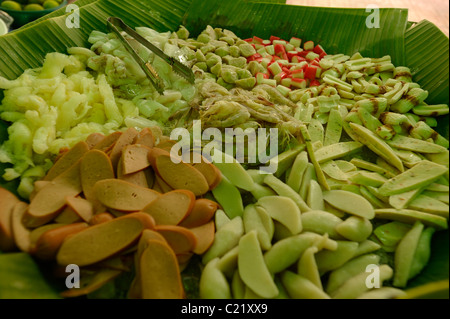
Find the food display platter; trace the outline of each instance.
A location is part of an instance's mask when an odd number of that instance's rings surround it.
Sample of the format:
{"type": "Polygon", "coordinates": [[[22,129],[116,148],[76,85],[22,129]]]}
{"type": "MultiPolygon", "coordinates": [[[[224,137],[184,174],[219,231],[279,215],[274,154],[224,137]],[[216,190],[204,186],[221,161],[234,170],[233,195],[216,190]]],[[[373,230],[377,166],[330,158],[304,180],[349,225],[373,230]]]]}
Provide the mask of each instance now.
{"type": "MultiPolygon", "coordinates": [[[[0,298],[151,298],[161,296],[141,286],[160,281],[172,287],[158,290],[170,294],[177,289],[179,298],[292,298],[376,298],[376,289],[360,287],[355,278],[337,279],[339,267],[370,254],[386,282],[384,298],[448,298],[448,201],[428,198],[448,194],[448,169],[449,39],[430,21],[408,21],[408,9],[382,8],[371,10],[296,6],[286,5],[284,1],[220,0],[77,0],[71,10],[59,9],[0,38],[0,143],[6,145],[0,152],[0,188],[26,205],[22,226],[28,231],[53,223],[72,224],[69,236],[47,257],[47,251],[20,252],[18,241],[0,251],[0,298]],[[169,162],[172,134],[177,127],[195,135],[195,120],[202,120],[201,128],[222,132],[228,128],[274,128],[282,130],[276,155],[277,171],[257,175],[257,165],[241,165],[236,160],[222,164],[220,154],[201,163],[209,173],[188,164],[182,169],[169,162]],[[36,140],[32,147],[23,142],[25,134],[17,128],[38,113],[50,116],[59,98],[54,91],[69,76],[86,74],[86,80],[74,77],[70,85],[91,92],[92,103],[77,115],[91,113],[91,120],[104,126],[86,126],[63,137],[47,135],[46,143],[36,140]],[[132,46],[155,65],[143,64],[154,77],[145,83],[145,74],[131,69],[130,57],[107,25],[114,16],[193,70],[191,83],[177,80],[166,65],[132,42],[132,46]],[[99,134],[113,139],[117,131],[131,139],[118,151],[114,143],[91,156],[88,169],[75,171],[55,165],[84,141],[94,150],[99,134]],[[80,294],[64,287],[64,272],[51,263],[56,259],[59,265],[86,263],[87,291],[80,294]],[[70,222],[60,217],[64,206],[74,209],[88,201],[91,209],[108,208],[111,220],[91,223],[92,215],[70,222]],[[126,175],[152,167],[158,187],[135,190],[122,183],[119,166],[126,175]],[[113,174],[97,182],[95,197],[86,188],[74,193],[72,180],[88,180],[97,167],[102,173],[111,162],[113,174]],[[202,224],[193,226],[186,221],[195,204],[211,207],[217,201],[213,214],[202,224]],[[162,225],[155,212],[149,221],[144,213],[160,209],[181,214],[173,226],[162,225]],[[99,232],[99,242],[116,228],[126,233],[113,245],[84,244],[99,232]],[[153,237],[138,245],[142,232],[133,228],[134,223],[163,235],[163,244],[153,237]],[[323,236],[321,244],[311,245],[292,262],[282,261],[315,236],[323,236]],[[306,170],[310,167],[308,191],[296,184],[296,170],[306,170]],[[369,238],[378,246],[377,253],[356,251],[369,238]],[[168,193],[176,199],[139,205],[140,198],[162,198],[168,193]],[[301,238],[290,248],[270,250],[285,239],[301,238]],[[42,94],[37,86],[53,77],[56,83],[42,94]],[[180,281],[159,277],[155,269],[167,276],[172,266],[180,281]],[[126,158],[126,151],[140,154],[145,147],[145,159],[126,158]],[[406,204],[397,202],[409,191],[417,191],[406,204]],[[65,195],[41,195],[52,186],[65,195]],[[191,249],[177,251],[173,245],[191,243],[191,249]],[[213,242],[227,236],[236,242],[219,244],[213,242]],[[343,258],[340,266],[330,266],[329,260],[343,258]],[[337,140],[330,132],[331,122],[339,132],[337,140]],[[18,168],[26,162],[23,157],[33,161],[22,171],[18,168]],[[42,112],[42,101],[55,103],[42,112]],[[168,91],[154,85],[161,79],[168,91]],[[73,257],[90,255],[92,249],[98,249],[95,257],[73,257]],[[21,143],[31,149],[29,154],[19,148],[21,143]],[[107,51],[111,59],[105,62],[100,58],[107,51]],[[162,267],[151,263],[154,258],[162,260],[162,267]],[[60,199],[64,203],[52,210],[51,206],[60,199]],[[257,231],[263,227],[270,240],[257,231]],[[137,200],[124,199],[127,192],[137,200]],[[169,236],[182,236],[172,243],[169,236]],[[407,273],[416,266],[414,277],[407,273]],[[58,63],[66,64],[58,71],[58,63]]],[[[41,125],[58,130],[72,124],[77,112],[41,125]]],[[[0,235],[9,234],[0,222],[0,235]]],[[[0,193],[2,201],[7,205],[7,196],[0,193]]],[[[69,107],[69,98],[59,104],[69,107]]]]}

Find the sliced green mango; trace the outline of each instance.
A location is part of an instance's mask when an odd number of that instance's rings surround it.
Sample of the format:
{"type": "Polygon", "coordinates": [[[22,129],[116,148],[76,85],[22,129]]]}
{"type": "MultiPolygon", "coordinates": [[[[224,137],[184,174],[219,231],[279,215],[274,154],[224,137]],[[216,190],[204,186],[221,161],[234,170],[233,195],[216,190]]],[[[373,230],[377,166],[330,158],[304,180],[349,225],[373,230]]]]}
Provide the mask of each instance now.
{"type": "Polygon", "coordinates": [[[426,187],[426,191],[440,192],[449,193],[449,186],[447,185],[440,184],[436,183],[432,183],[426,187]]]}
{"type": "Polygon", "coordinates": [[[385,204],[389,204],[389,198],[388,196],[384,196],[379,193],[379,188],[372,187],[368,186],[370,187],[366,187],[368,191],[372,194],[378,199],[385,204]]]}
{"type": "Polygon", "coordinates": [[[304,277],[316,285],[319,289],[323,290],[323,288],[320,276],[318,269],[317,264],[314,257],[317,252],[318,252],[318,248],[314,246],[315,247],[310,247],[305,250],[299,260],[297,266],[297,272],[299,275],[304,277]]]}
{"type": "Polygon", "coordinates": [[[216,150],[214,153],[213,162],[216,167],[218,167],[222,174],[235,186],[241,189],[248,191],[252,191],[255,183],[252,178],[247,172],[241,164],[233,157],[225,153],[220,152],[216,150]]]}
{"type": "Polygon", "coordinates": [[[232,278],[232,277],[234,273],[237,268],[238,250],[238,246],[236,246],[221,257],[220,258],[217,264],[217,268],[228,278],[232,278]]]}
{"type": "Polygon", "coordinates": [[[379,226],[375,228],[374,233],[377,238],[383,245],[391,247],[395,247],[399,242],[411,228],[411,225],[396,221],[394,221],[379,226]]]}
{"type": "Polygon", "coordinates": [[[245,292],[245,288],[246,288],[245,284],[240,277],[238,269],[236,269],[233,275],[233,277],[231,283],[231,289],[232,295],[234,299],[244,299],[245,292]]]}
{"type": "Polygon", "coordinates": [[[447,152],[446,148],[437,144],[414,138],[408,137],[401,135],[397,134],[391,140],[386,142],[391,146],[397,148],[401,150],[406,150],[421,153],[429,153],[433,154],[438,153],[447,152]]]}
{"type": "Polygon", "coordinates": [[[219,261],[219,258],[215,258],[207,263],[201,274],[199,286],[199,290],[200,298],[205,299],[231,299],[231,289],[229,284],[224,274],[220,270],[217,265],[219,261]]]}
{"type": "Polygon", "coordinates": [[[273,244],[271,248],[264,255],[265,262],[270,272],[275,274],[284,270],[295,263],[307,248],[320,243],[323,237],[317,234],[309,233],[306,233],[289,237],[280,240],[273,244]]]}
{"type": "Polygon", "coordinates": [[[244,209],[241,194],[238,188],[229,181],[226,177],[222,176],[221,182],[212,190],[213,195],[224,211],[231,219],[237,216],[242,216],[244,209]]]}
{"type": "Polygon", "coordinates": [[[347,181],[348,179],[348,174],[345,172],[341,170],[341,169],[336,162],[337,161],[328,161],[321,164],[321,167],[324,173],[330,177],[339,181],[347,181]]]}
{"type": "Polygon", "coordinates": [[[264,184],[264,179],[266,175],[267,174],[261,174],[261,171],[257,169],[249,169],[248,168],[247,173],[253,179],[254,183],[260,184],[260,185],[264,184]]]}
{"type": "Polygon", "coordinates": [[[223,256],[226,253],[238,245],[239,241],[241,237],[244,233],[244,227],[242,219],[240,216],[234,218],[229,222],[218,229],[215,235],[213,243],[209,249],[205,253],[202,258],[203,264],[206,264],[214,258],[223,256]]]}
{"type": "Polygon", "coordinates": [[[301,144],[294,147],[280,154],[269,160],[269,164],[271,167],[276,164],[277,169],[274,175],[279,178],[290,167],[291,167],[297,156],[300,152],[304,150],[305,146],[305,145],[301,144]]]}
{"type": "Polygon", "coordinates": [[[424,157],[418,154],[408,150],[403,150],[392,147],[392,149],[397,156],[401,159],[406,167],[411,167],[413,166],[424,159],[424,157]]]}
{"type": "Polygon", "coordinates": [[[232,220],[226,214],[223,210],[219,209],[218,209],[215,214],[214,218],[216,230],[217,231],[223,226],[232,220]]]}
{"type": "Polygon", "coordinates": [[[342,142],[326,146],[321,148],[315,152],[315,156],[318,162],[322,163],[339,158],[341,158],[352,153],[357,151],[363,147],[363,144],[357,141],[351,141],[349,142],[342,142]]]}
{"type": "Polygon", "coordinates": [[[362,255],[374,252],[380,249],[381,247],[379,244],[371,240],[368,239],[358,244],[359,245],[357,250],[355,253],[354,258],[355,258],[362,255]]]}
{"type": "Polygon", "coordinates": [[[449,204],[449,193],[447,192],[442,192],[430,191],[426,190],[422,192],[422,194],[428,197],[441,201],[442,203],[449,204]]]}
{"type": "Polygon", "coordinates": [[[244,225],[245,233],[255,230],[262,249],[266,250],[270,249],[273,233],[273,231],[270,235],[266,227],[263,223],[257,209],[256,209],[255,205],[252,204],[247,206],[244,210],[243,221],[244,225]]]}
{"type": "MultiPolygon", "coordinates": [[[[345,283],[332,293],[330,294],[332,298],[337,299],[353,299],[357,298],[361,295],[366,292],[371,288],[367,284],[367,278],[371,274],[365,271],[347,280],[345,283]]],[[[385,281],[390,279],[393,275],[394,271],[390,266],[386,265],[382,265],[378,267],[379,274],[379,278],[378,278],[380,285],[385,281]]]]}
{"type": "Polygon", "coordinates": [[[424,154],[427,159],[438,164],[440,164],[449,167],[449,153],[450,153],[447,149],[447,151],[439,153],[429,154],[424,154]]]}
{"type": "Polygon", "coordinates": [[[356,166],[356,167],[370,171],[381,174],[385,177],[390,178],[395,176],[393,173],[386,169],[380,166],[370,162],[359,159],[353,158],[350,162],[356,166]]]}
{"type": "Polygon", "coordinates": [[[335,239],[343,239],[336,230],[336,227],[342,223],[343,223],[343,220],[336,216],[328,212],[320,210],[314,210],[302,214],[301,217],[304,231],[312,232],[323,235],[324,234],[328,234],[330,238],[335,239]]]}
{"type": "Polygon", "coordinates": [[[362,217],[369,219],[373,219],[375,216],[374,210],[370,202],[366,200],[363,196],[348,191],[342,190],[331,190],[323,192],[323,199],[327,202],[332,206],[340,210],[348,213],[354,215],[362,217]]]}
{"type": "Polygon", "coordinates": [[[311,138],[311,142],[313,143],[317,141],[319,141],[323,144],[324,138],[324,133],[325,131],[323,126],[321,122],[313,117],[310,122],[308,126],[308,131],[311,138]]]}
{"type": "Polygon", "coordinates": [[[333,270],[329,275],[326,287],[326,292],[330,294],[351,278],[365,271],[367,266],[373,264],[378,265],[380,260],[380,256],[373,254],[365,254],[367,255],[360,256],[349,261],[337,269],[333,270]]]}
{"type": "Polygon", "coordinates": [[[375,153],[384,159],[389,163],[400,171],[404,171],[403,163],[394,152],[390,146],[383,140],[374,133],[361,125],[354,123],[349,123],[350,127],[357,136],[358,141],[366,146],[375,153]]]}
{"type": "Polygon", "coordinates": [[[291,187],[294,191],[299,192],[302,181],[302,179],[308,163],[308,156],[306,151],[302,151],[296,157],[289,175],[286,181],[286,184],[291,187]]]}
{"type": "Polygon", "coordinates": [[[313,210],[324,210],[324,203],[322,189],[318,182],[314,181],[316,180],[311,180],[310,187],[309,187],[306,201],[308,206],[313,210]]]}
{"type": "Polygon", "coordinates": [[[357,242],[337,240],[338,245],[337,249],[333,251],[325,250],[320,251],[316,255],[316,259],[319,271],[322,275],[327,272],[338,268],[354,257],[359,245],[357,242]]]}
{"type": "Polygon", "coordinates": [[[276,177],[272,175],[267,175],[264,180],[265,184],[266,184],[272,188],[278,195],[291,198],[296,204],[302,212],[308,211],[311,210],[302,197],[290,187],[286,184],[276,177]]]}
{"type": "Polygon", "coordinates": [[[343,237],[347,239],[352,241],[361,242],[367,239],[371,234],[373,229],[372,224],[367,218],[363,218],[358,216],[350,216],[344,221],[336,226],[335,230],[343,237]]]}
{"type": "Polygon", "coordinates": [[[412,201],[423,191],[423,186],[422,188],[418,188],[402,193],[389,196],[389,204],[393,207],[397,209],[400,209],[407,208],[411,202],[412,201]]]}
{"type": "Polygon", "coordinates": [[[341,113],[336,109],[332,109],[329,114],[329,117],[325,132],[324,143],[323,141],[324,146],[327,146],[339,143],[342,133],[343,125],[343,121],[341,113]]]}
{"type": "Polygon", "coordinates": [[[419,221],[416,221],[411,229],[402,239],[397,246],[395,253],[394,261],[395,273],[393,282],[393,286],[401,288],[406,287],[408,280],[410,277],[411,268],[414,260],[414,256],[418,245],[421,234],[424,228],[424,224],[419,221]]]}
{"type": "Polygon", "coordinates": [[[340,169],[341,170],[346,173],[354,171],[358,170],[357,169],[357,167],[352,163],[348,161],[344,160],[336,160],[335,163],[340,169]]]}
{"type": "Polygon", "coordinates": [[[434,227],[439,230],[446,229],[448,228],[447,219],[443,217],[437,215],[426,213],[420,211],[408,209],[396,209],[386,208],[384,209],[375,209],[375,214],[376,218],[381,219],[386,219],[403,222],[410,224],[414,224],[417,220],[425,224],[425,225],[434,227]]]}
{"type": "Polygon", "coordinates": [[[423,230],[419,239],[415,253],[413,258],[413,262],[411,266],[409,275],[409,279],[413,278],[419,274],[425,267],[427,265],[431,255],[431,243],[432,237],[436,230],[432,227],[428,227],[423,230]]]}
{"type": "Polygon", "coordinates": [[[385,208],[387,205],[371,192],[369,191],[368,187],[371,187],[369,186],[366,187],[362,185],[359,187],[359,191],[361,195],[362,196],[369,201],[374,208],[385,208]]]}
{"type": "Polygon", "coordinates": [[[267,211],[267,210],[262,207],[258,206],[255,206],[257,212],[259,216],[260,220],[262,224],[265,228],[270,237],[273,237],[275,229],[274,223],[277,221],[274,221],[267,211]]]}
{"type": "Polygon", "coordinates": [[[449,218],[449,205],[431,197],[421,194],[420,194],[409,204],[408,208],[411,209],[420,211],[441,216],[447,219],[449,218]]]}
{"type": "Polygon", "coordinates": [[[278,277],[280,276],[276,276],[275,279],[275,284],[277,285],[279,292],[278,296],[274,299],[290,299],[289,295],[282,283],[280,278],[278,277]]]}
{"type": "Polygon", "coordinates": [[[379,187],[384,184],[387,180],[386,178],[379,174],[375,172],[371,172],[359,170],[350,174],[348,180],[356,184],[366,186],[379,187]]]}
{"type": "Polygon", "coordinates": [[[239,242],[239,248],[238,263],[239,275],[244,283],[257,294],[265,298],[273,298],[277,296],[279,292],[271,274],[265,262],[258,240],[256,231],[252,231],[242,236],[239,242]]]}
{"type": "Polygon", "coordinates": [[[375,288],[364,293],[357,297],[357,299],[381,299],[385,300],[390,299],[397,299],[403,297],[404,297],[408,294],[406,292],[400,289],[392,287],[381,287],[379,288],[375,288]]]}
{"type": "Polygon", "coordinates": [[[281,275],[281,280],[287,292],[292,299],[331,299],[323,290],[319,288],[312,282],[304,277],[294,273],[290,271],[284,271],[281,275]]]}
{"type": "Polygon", "coordinates": [[[318,180],[314,166],[312,163],[308,163],[302,179],[302,182],[300,187],[299,194],[302,199],[306,199],[307,198],[307,194],[310,186],[311,181],[313,180],[317,181],[318,180]]]}
{"type": "MultiPolygon", "coordinates": [[[[330,189],[325,176],[320,166],[320,164],[316,157],[315,152],[315,150],[312,144],[311,138],[309,134],[308,130],[305,125],[301,125],[300,128],[300,132],[301,132],[310,161],[313,165],[316,174],[317,180],[322,187],[326,190],[330,189]]],[[[317,142],[321,143],[320,141],[317,142]]]]}
{"type": "Polygon", "coordinates": [[[260,198],[256,204],[258,206],[262,206],[273,219],[276,220],[285,226],[294,236],[302,231],[302,225],[301,212],[297,205],[291,198],[282,196],[268,196],[266,197],[260,198]]]}
{"type": "Polygon", "coordinates": [[[447,167],[437,164],[427,160],[423,160],[411,168],[404,172],[390,179],[378,189],[381,195],[388,196],[403,193],[418,188],[425,187],[438,179],[448,171],[447,167]]]}

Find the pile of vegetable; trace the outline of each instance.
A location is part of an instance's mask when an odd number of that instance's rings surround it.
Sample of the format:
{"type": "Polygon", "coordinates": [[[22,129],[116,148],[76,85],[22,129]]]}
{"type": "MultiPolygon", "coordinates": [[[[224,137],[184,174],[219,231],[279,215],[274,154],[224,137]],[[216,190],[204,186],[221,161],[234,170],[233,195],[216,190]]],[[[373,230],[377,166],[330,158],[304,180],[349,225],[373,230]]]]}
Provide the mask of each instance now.
{"type": "MultiPolygon", "coordinates": [[[[36,219],[21,218],[19,211],[26,216],[37,215],[23,203],[0,214],[10,216],[31,234],[37,232],[36,242],[48,240],[53,246],[52,257],[61,267],[84,257],[92,247],[75,240],[104,225],[139,220],[141,225],[128,238],[103,255],[103,259],[90,261],[105,284],[124,272],[134,272],[133,283],[127,289],[127,297],[156,297],[183,296],[206,298],[393,298],[404,296],[406,284],[424,269],[430,256],[430,244],[434,233],[448,228],[449,158],[449,141],[436,131],[438,116],[449,114],[448,105],[427,105],[428,92],[415,83],[408,67],[393,65],[390,57],[367,58],[358,53],[330,55],[319,45],[293,37],[288,41],[276,37],[241,39],[231,31],[208,26],[199,36],[191,38],[186,28],[161,34],[147,28],[137,28],[138,32],[171,56],[180,58],[193,69],[196,79],[195,87],[174,74],[170,67],[137,44],[141,54],[152,62],[168,89],[162,96],[152,88],[145,76],[114,35],[94,31],[89,38],[92,48],[70,48],[68,54],[50,53],[41,69],[29,70],[15,81],[0,79],[5,95],[1,108],[1,118],[12,123],[8,130],[9,138],[0,148],[0,161],[13,164],[3,177],[8,180],[20,178],[19,194],[32,205],[46,188],[65,188],[55,184],[56,176],[48,177],[63,161],[80,143],[91,144],[99,137],[134,134],[125,145],[113,139],[104,151],[101,158],[112,167],[108,176],[96,181],[96,198],[92,201],[84,190],[61,195],[58,205],[36,219]],[[269,161],[278,167],[274,174],[263,174],[256,168],[263,163],[241,163],[216,149],[211,164],[205,158],[201,164],[171,163],[169,152],[175,141],[154,141],[143,148],[133,139],[141,133],[161,131],[158,136],[169,136],[172,129],[182,127],[191,130],[195,119],[201,119],[203,128],[278,128],[279,154],[269,161]],[[179,195],[191,192],[196,199],[181,212],[172,205],[158,203],[158,199],[174,192],[179,195]],[[202,225],[182,225],[195,210],[191,204],[206,199],[211,208],[202,225]],[[160,237],[157,214],[170,211],[176,217],[169,228],[176,240],[160,237]],[[139,149],[130,163],[145,162],[137,171],[126,171],[127,147],[139,149]],[[191,278],[189,265],[200,269],[197,288],[187,287],[183,278],[191,278]],[[140,197],[141,192],[154,194],[143,202],[110,196],[110,192],[140,197]],[[155,295],[144,286],[157,279],[168,295],[155,295]],[[79,213],[74,206],[99,201],[101,209],[79,213]],[[85,252],[79,256],[69,249],[69,259],[58,258],[66,246],[78,246],[85,252]],[[367,285],[367,279],[373,266],[379,270],[378,287],[367,285]],[[68,228],[55,244],[49,225],[68,228]],[[116,144],[125,150],[119,155],[112,154],[116,144]],[[159,169],[162,162],[171,169],[159,169]],[[97,224],[100,215],[108,217],[97,224]],[[78,234],[65,238],[72,230],[78,234]],[[186,250],[177,250],[181,242],[186,250]],[[224,155],[232,159],[223,163],[224,155]]],[[[12,226],[10,233],[11,245],[19,243],[12,226]]],[[[86,287],[100,288],[93,275],[86,287]]],[[[101,154],[85,146],[86,154],[101,154]]],[[[45,199],[40,208],[49,209],[45,199]]],[[[7,222],[0,229],[7,234],[7,222]]]]}
{"type": "Polygon", "coordinates": [[[43,179],[37,182],[29,203],[20,200],[8,191],[1,189],[0,198],[6,207],[2,209],[0,248],[6,251],[13,251],[17,248],[42,260],[54,262],[64,271],[68,265],[79,265],[82,280],[79,289],[71,289],[60,293],[65,297],[76,297],[90,293],[134,267],[135,275],[128,292],[129,298],[181,298],[185,296],[180,273],[187,265],[194,254],[203,254],[213,242],[215,229],[212,219],[218,207],[216,202],[200,197],[218,184],[221,178],[220,172],[210,163],[176,165],[170,159],[170,144],[157,129],[145,129],[140,132],[131,127],[123,133],[117,132],[107,136],[97,133],[92,134],[86,141],[80,142],[61,156],[43,179]]]}

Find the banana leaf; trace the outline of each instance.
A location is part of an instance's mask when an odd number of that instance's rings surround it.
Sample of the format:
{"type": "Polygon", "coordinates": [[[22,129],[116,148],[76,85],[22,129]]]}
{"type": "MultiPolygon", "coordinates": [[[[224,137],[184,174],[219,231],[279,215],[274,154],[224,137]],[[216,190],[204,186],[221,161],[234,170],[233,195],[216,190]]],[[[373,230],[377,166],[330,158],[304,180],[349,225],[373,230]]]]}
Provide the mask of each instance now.
{"type": "MultiPolygon", "coordinates": [[[[242,38],[252,36],[268,37],[273,34],[285,38],[296,36],[321,44],[329,54],[339,53],[352,54],[357,52],[370,57],[379,57],[390,54],[396,65],[405,65],[411,68],[415,80],[429,91],[428,103],[449,103],[449,59],[448,38],[434,25],[426,20],[418,23],[408,21],[407,9],[380,9],[380,28],[367,29],[365,22],[369,14],[363,9],[322,8],[284,5],[285,1],[277,0],[229,0],[225,1],[179,0],[80,0],[75,3],[80,7],[80,28],[68,29],[65,23],[69,13],[63,8],[0,38],[0,75],[9,79],[14,79],[27,69],[41,66],[47,52],[65,52],[69,46],[88,46],[88,36],[92,30],[106,31],[106,17],[111,16],[118,16],[131,26],[148,26],[158,31],[176,30],[180,24],[186,25],[193,35],[202,31],[207,24],[233,30],[242,38]]],[[[448,231],[435,234],[431,260],[422,274],[410,283],[410,287],[420,286],[430,282],[448,278],[449,266],[448,231]]],[[[0,121],[0,143],[7,138],[7,123],[0,121]]],[[[448,138],[448,118],[440,121],[439,131],[448,138]]],[[[0,179],[0,186],[14,191],[16,187],[15,181],[7,183],[0,179]]],[[[0,165],[0,176],[5,166],[0,165]]],[[[34,264],[30,262],[29,267],[34,268],[34,264]]],[[[3,94],[0,90],[0,101],[3,94]]]]}
{"type": "Polygon", "coordinates": [[[406,65],[411,68],[415,81],[428,90],[430,95],[427,101],[429,104],[448,103],[449,99],[449,92],[448,88],[449,78],[449,39],[436,25],[426,20],[424,20],[408,29],[405,35],[405,45],[406,65]]]}

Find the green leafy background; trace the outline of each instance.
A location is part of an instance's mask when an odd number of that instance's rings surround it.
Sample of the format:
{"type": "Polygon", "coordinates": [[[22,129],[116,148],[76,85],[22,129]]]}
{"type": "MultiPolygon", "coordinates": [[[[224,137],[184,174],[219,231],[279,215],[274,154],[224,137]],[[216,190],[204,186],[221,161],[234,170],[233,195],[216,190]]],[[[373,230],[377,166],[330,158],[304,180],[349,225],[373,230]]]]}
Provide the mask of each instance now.
{"type": "MultiPolygon", "coordinates": [[[[203,30],[207,24],[232,30],[243,38],[255,35],[265,38],[274,35],[284,38],[295,36],[321,44],[331,54],[339,53],[352,54],[357,52],[370,57],[379,57],[390,55],[396,65],[405,65],[411,68],[415,81],[429,91],[428,103],[433,104],[444,103],[449,105],[449,39],[430,21],[408,21],[407,9],[380,8],[380,28],[367,29],[365,22],[369,14],[363,9],[353,9],[289,6],[283,0],[208,0],[80,0],[75,3],[80,7],[80,28],[69,29],[64,25],[69,14],[63,8],[50,14],[0,38],[0,75],[12,80],[29,68],[40,67],[47,52],[65,52],[69,46],[88,46],[87,38],[92,30],[106,31],[106,19],[110,16],[120,16],[130,27],[147,26],[161,32],[177,30],[180,24],[184,24],[194,36],[203,30]]],[[[29,255],[21,253],[0,254],[0,298],[58,298],[58,287],[48,282],[44,267],[33,260],[29,255]]],[[[449,267],[449,232],[445,231],[434,235],[431,260],[423,273],[409,284],[413,287],[443,279],[448,281],[449,267]]],[[[440,120],[439,132],[449,138],[448,116],[440,120]]],[[[7,138],[7,124],[0,121],[0,142],[7,138]]],[[[17,184],[12,182],[7,183],[0,179],[0,186],[15,191],[17,184]]],[[[0,164],[0,175],[6,165],[0,164]]]]}

